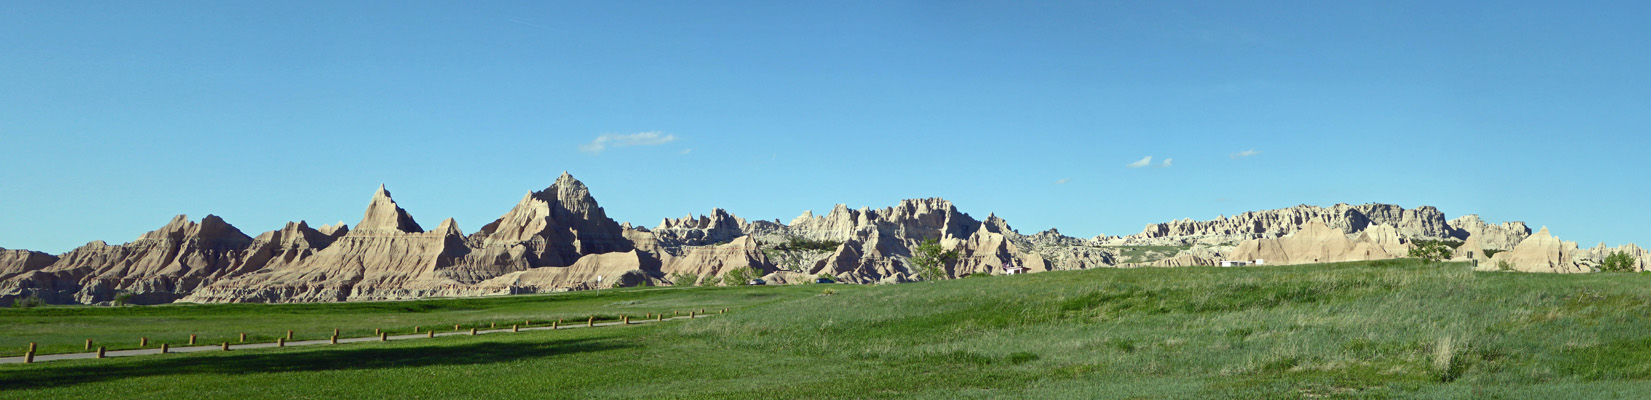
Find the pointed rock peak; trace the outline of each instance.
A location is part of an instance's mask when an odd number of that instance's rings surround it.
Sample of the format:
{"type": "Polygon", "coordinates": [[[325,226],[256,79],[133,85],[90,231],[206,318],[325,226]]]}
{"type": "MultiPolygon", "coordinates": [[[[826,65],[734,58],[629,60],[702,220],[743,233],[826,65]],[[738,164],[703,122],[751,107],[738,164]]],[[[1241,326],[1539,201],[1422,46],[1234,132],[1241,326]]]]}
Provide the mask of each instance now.
{"type": "Polygon", "coordinates": [[[433,232],[439,232],[448,235],[462,235],[461,231],[457,226],[456,219],[449,217],[451,218],[444,219],[433,232]]]}
{"type": "Polygon", "coordinates": [[[1543,226],[1537,233],[1532,236],[1552,236],[1548,228],[1549,227],[1543,226]]]}
{"type": "Polygon", "coordinates": [[[424,231],[410,215],[395,202],[382,184],[371,201],[363,218],[356,226],[355,232],[398,232],[407,233],[424,231]]]}

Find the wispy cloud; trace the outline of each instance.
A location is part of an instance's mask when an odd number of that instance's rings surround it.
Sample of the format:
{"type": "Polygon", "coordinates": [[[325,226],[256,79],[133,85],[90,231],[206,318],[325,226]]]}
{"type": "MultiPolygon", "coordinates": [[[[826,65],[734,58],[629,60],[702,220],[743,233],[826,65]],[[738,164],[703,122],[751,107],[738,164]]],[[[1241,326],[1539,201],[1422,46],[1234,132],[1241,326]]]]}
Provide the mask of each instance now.
{"type": "Polygon", "coordinates": [[[1172,166],[1172,163],[1173,159],[1171,158],[1165,158],[1161,164],[1160,167],[1168,167],[1172,166]]]}
{"type": "Polygon", "coordinates": [[[1151,165],[1152,156],[1145,156],[1145,157],[1135,162],[1131,163],[1126,166],[1129,168],[1138,168],[1145,167],[1151,165]]]}
{"type": "Polygon", "coordinates": [[[1059,179],[1054,182],[1056,185],[1060,185],[1068,183],[1070,180],[1070,178],[1063,178],[1059,179]]]}
{"type": "Polygon", "coordinates": [[[580,151],[590,153],[599,153],[610,147],[651,146],[664,144],[676,140],[676,136],[669,134],[663,134],[658,131],[630,134],[602,134],[589,143],[580,145],[580,151]]]}
{"type": "Polygon", "coordinates": [[[1253,156],[1260,154],[1260,152],[1252,149],[1230,154],[1230,158],[1236,159],[1241,158],[1253,156]]]}
{"type": "Polygon", "coordinates": [[[693,149],[689,148],[687,148],[680,151],[679,150],[679,154],[686,155],[691,153],[693,149]]]}

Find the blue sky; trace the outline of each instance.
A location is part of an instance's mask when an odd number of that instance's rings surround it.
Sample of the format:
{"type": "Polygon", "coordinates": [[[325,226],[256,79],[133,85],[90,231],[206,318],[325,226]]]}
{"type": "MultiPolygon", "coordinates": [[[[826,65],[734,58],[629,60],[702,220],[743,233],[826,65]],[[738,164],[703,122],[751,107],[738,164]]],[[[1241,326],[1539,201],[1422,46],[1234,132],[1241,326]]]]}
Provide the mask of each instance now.
{"type": "Polygon", "coordinates": [[[564,169],[585,182],[613,218],[653,227],[661,219],[723,207],[744,218],[789,220],[805,210],[828,211],[835,203],[882,208],[906,198],[943,196],[977,218],[995,212],[1026,234],[1053,227],[1073,236],[1137,233],[1147,223],[1309,204],[1384,202],[1549,226],[1566,241],[1651,244],[1651,218],[1644,212],[1651,127],[1647,6],[1633,2],[1036,2],[380,2],[10,2],[0,4],[0,233],[0,246],[62,253],[91,240],[124,243],[178,215],[218,214],[252,236],[294,220],[355,223],[380,182],[426,227],[453,216],[468,233],[503,214],[526,192],[547,187],[564,169]],[[1150,155],[1150,167],[1128,167],[1150,155]]]}

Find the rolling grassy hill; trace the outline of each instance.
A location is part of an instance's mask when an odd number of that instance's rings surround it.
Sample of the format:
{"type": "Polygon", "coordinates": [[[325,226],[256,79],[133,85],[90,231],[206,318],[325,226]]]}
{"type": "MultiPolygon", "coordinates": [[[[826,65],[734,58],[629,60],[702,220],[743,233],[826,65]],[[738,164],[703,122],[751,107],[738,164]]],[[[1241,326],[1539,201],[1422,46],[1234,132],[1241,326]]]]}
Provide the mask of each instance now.
{"type": "Polygon", "coordinates": [[[202,353],[0,366],[0,398],[1193,398],[1644,398],[1651,385],[1651,276],[1624,274],[1552,275],[1470,271],[1461,264],[1424,265],[1411,260],[1300,266],[1088,270],[884,286],[820,285],[730,288],[649,288],[558,295],[354,304],[165,306],[118,309],[71,307],[0,311],[0,344],[11,348],[33,339],[52,349],[78,347],[87,335],[125,336],[172,327],[215,335],[255,327],[275,334],[298,324],[317,332],[339,326],[369,333],[373,327],[504,320],[732,307],[734,311],[714,318],[637,326],[440,338],[432,340],[202,353]]]}

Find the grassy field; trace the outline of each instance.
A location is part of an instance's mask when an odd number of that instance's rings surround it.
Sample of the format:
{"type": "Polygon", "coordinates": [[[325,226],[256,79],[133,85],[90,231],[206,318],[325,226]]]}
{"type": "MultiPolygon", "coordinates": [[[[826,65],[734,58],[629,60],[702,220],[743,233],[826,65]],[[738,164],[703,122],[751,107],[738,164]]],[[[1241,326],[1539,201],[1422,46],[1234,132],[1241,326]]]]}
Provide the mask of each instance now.
{"type": "Polygon", "coordinates": [[[355,330],[401,322],[508,319],[537,315],[579,316],[727,306],[735,311],[714,318],[638,326],[453,337],[430,340],[219,352],[0,366],[0,398],[1164,398],[1645,398],[1651,390],[1651,276],[1632,274],[1552,275],[1469,271],[1464,265],[1391,261],[1303,266],[1089,270],[884,286],[814,285],[784,287],[649,289],[487,299],[293,306],[172,306],[125,309],[57,308],[0,312],[1,335],[9,347],[32,334],[37,342],[78,344],[87,334],[119,336],[135,330],[182,326],[204,331],[253,322],[284,333],[280,325],[304,324],[320,328],[360,321],[355,330]]]}
{"type": "Polygon", "coordinates": [[[1113,249],[1118,251],[1120,263],[1143,263],[1150,262],[1172,257],[1180,252],[1191,248],[1193,246],[1101,246],[1113,249]]]}

